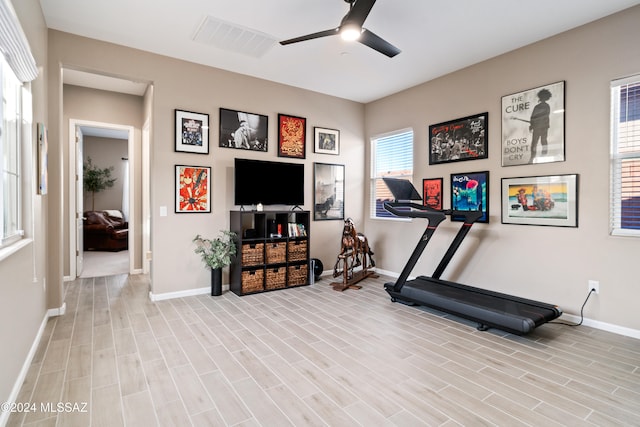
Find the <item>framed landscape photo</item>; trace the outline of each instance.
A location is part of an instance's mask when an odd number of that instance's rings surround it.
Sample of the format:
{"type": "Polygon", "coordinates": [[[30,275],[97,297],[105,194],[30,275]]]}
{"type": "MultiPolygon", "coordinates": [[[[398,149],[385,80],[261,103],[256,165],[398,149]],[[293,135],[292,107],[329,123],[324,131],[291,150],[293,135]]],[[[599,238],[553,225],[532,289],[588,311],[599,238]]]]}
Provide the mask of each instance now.
{"type": "Polygon", "coordinates": [[[306,138],[306,118],[299,117],[282,114],[278,114],[278,156],[281,157],[305,158],[306,138]]]}
{"type": "Polygon", "coordinates": [[[340,144],[340,134],[339,130],[318,127],[314,127],[314,152],[318,153],[336,155],[340,154],[339,148],[340,144]]]}
{"type": "Polygon", "coordinates": [[[345,173],[345,169],[344,165],[319,163],[314,163],[314,220],[344,220],[344,195],[345,183],[344,179],[345,173]]]}
{"type": "Polygon", "coordinates": [[[488,112],[483,113],[461,118],[438,124],[429,126],[429,164],[431,165],[468,160],[483,159],[488,157],[488,112]]]}
{"type": "Polygon", "coordinates": [[[209,154],[209,115],[205,114],[186,111],[175,109],[175,152],[185,152],[203,154],[209,154]]]}
{"type": "Polygon", "coordinates": [[[502,178],[502,223],[509,224],[536,225],[566,227],[578,227],[578,175],[574,174],[556,175],[509,178],[502,178]]]}
{"type": "Polygon", "coordinates": [[[423,179],[423,204],[437,210],[442,210],[443,182],[443,178],[430,178],[428,179],[423,179]]]}
{"type": "Polygon", "coordinates": [[[222,147],[266,152],[268,148],[268,117],[264,115],[250,113],[239,111],[220,108],[220,127],[219,146],[222,147]]]}
{"type": "MultiPolygon", "coordinates": [[[[481,171],[483,172],[461,173],[457,173],[451,174],[451,205],[453,210],[462,211],[481,211],[484,215],[476,222],[489,223],[489,171],[481,171]]],[[[463,215],[451,215],[451,221],[464,221],[463,215]]]]}
{"type": "Polygon", "coordinates": [[[502,166],[507,166],[542,163],[559,162],[565,160],[565,81],[538,87],[502,97],[502,166]]]}
{"type": "Polygon", "coordinates": [[[201,166],[195,166],[175,165],[175,213],[206,213],[211,212],[211,187],[210,183],[211,171],[211,167],[201,166]]]}

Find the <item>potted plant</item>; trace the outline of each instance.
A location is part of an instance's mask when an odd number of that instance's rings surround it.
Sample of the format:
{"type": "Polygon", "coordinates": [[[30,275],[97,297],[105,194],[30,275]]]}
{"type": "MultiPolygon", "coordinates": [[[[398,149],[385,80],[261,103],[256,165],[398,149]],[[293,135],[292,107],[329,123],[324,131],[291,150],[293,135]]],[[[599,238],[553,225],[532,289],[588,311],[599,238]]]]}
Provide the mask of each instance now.
{"type": "Polygon", "coordinates": [[[117,179],[111,177],[114,167],[112,166],[108,168],[100,168],[92,163],[92,159],[88,157],[87,161],[84,165],[83,177],[84,187],[85,191],[92,192],[92,211],[95,210],[95,193],[113,187],[114,183],[117,179]]]}
{"type": "Polygon", "coordinates": [[[219,235],[215,238],[211,239],[205,238],[198,234],[193,240],[196,244],[195,253],[200,254],[203,261],[211,270],[212,276],[212,286],[211,295],[216,296],[221,295],[222,285],[222,268],[230,265],[237,251],[236,244],[237,233],[226,230],[221,230],[219,235]]]}

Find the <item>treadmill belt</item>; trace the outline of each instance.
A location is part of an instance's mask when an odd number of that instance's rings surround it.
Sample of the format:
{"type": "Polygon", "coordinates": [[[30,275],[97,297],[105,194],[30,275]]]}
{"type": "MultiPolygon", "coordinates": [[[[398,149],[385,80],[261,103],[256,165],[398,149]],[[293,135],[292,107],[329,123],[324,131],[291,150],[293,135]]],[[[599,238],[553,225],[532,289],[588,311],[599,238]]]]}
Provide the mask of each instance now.
{"type": "Polygon", "coordinates": [[[402,289],[402,298],[407,298],[419,304],[428,306],[478,322],[484,325],[505,329],[518,334],[528,333],[537,326],[558,317],[561,313],[555,306],[548,304],[460,284],[432,278],[425,276],[421,276],[417,278],[406,282],[402,289]]]}

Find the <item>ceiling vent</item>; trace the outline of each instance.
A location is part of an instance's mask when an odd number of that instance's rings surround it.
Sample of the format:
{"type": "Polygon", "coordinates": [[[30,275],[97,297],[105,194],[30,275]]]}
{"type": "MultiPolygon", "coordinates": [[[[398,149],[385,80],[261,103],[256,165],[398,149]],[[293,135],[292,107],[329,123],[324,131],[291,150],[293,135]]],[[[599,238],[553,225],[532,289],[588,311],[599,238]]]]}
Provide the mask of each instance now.
{"type": "Polygon", "coordinates": [[[277,41],[275,38],[269,35],[209,16],[207,16],[202,23],[194,35],[193,40],[202,43],[226,50],[258,58],[262,57],[277,41]]]}

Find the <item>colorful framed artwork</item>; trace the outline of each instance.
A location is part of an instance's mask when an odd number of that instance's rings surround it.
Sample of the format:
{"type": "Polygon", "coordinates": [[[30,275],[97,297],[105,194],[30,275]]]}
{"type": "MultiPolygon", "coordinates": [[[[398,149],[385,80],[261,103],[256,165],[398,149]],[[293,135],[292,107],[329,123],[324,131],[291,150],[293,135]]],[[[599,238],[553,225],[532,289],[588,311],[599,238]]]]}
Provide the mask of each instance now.
{"type": "Polygon", "coordinates": [[[314,127],[314,152],[324,154],[339,155],[340,138],[340,134],[339,130],[318,127],[314,127]]]}
{"type": "Polygon", "coordinates": [[[423,179],[423,204],[437,210],[442,210],[443,184],[443,178],[430,178],[428,179],[423,179]]]}
{"type": "Polygon", "coordinates": [[[211,167],[175,165],[175,213],[206,213],[211,212],[211,167]]]}
{"type": "MultiPolygon", "coordinates": [[[[451,174],[451,202],[452,210],[457,211],[481,211],[484,215],[476,222],[489,223],[489,171],[481,171],[483,172],[461,173],[451,174]]],[[[460,215],[451,215],[451,221],[464,221],[464,216],[460,215]]]]}
{"type": "Polygon", "coordinates": [[[203,154],[209,154],[209,115],[205,114],[186,111],[175,109],[175,152],[185,152],[203,154]]]}
{"type": "Polygon", "coordinates": [[[538,87],[502,97],[502,166],[558,162],[565,160],[565,81],[538,87]]]}
{"type": "Polygon", "coordinates": [[[344,209],[345,169],[344,165],[319,163],[314,163],[314,220],[344,220],[344,209]]]}
{"type": "Polygon", "coordinates": [[[429,164],[431,165],[469,160],[483,159],[488,157],[488,112],[483,113],[461,118],[438,124],[429,126],[429,164]]]}
{"type": "Polygon", "coordinates": [[[38,162],[38,194],[44,195],[47,194],[48,188],[48,134],[46,126],[42,123],[37,123],[37,136],[38,148],[37,152],[38,162]]]}
{"type": "Polygon", "coordinates": [[[266,152],[268,148],[268,117],[264,115],[250,113],[220,108],[220,127],[219,146],[222,147],[266,152]]]}
{"type": "Polygon", "coordinates": [[[299,117],[282,114],[278,114],[278,156],[281,157],[305,158],[306,149],[306,118],[299,117]]]}
{"type": "Polygon", "coordinates": [[[502,223],[509,224],[536,225],[566,227],[578,227],[578,174],[567,174],[558,175],[509,178],[502,178],[502,223]]]}

